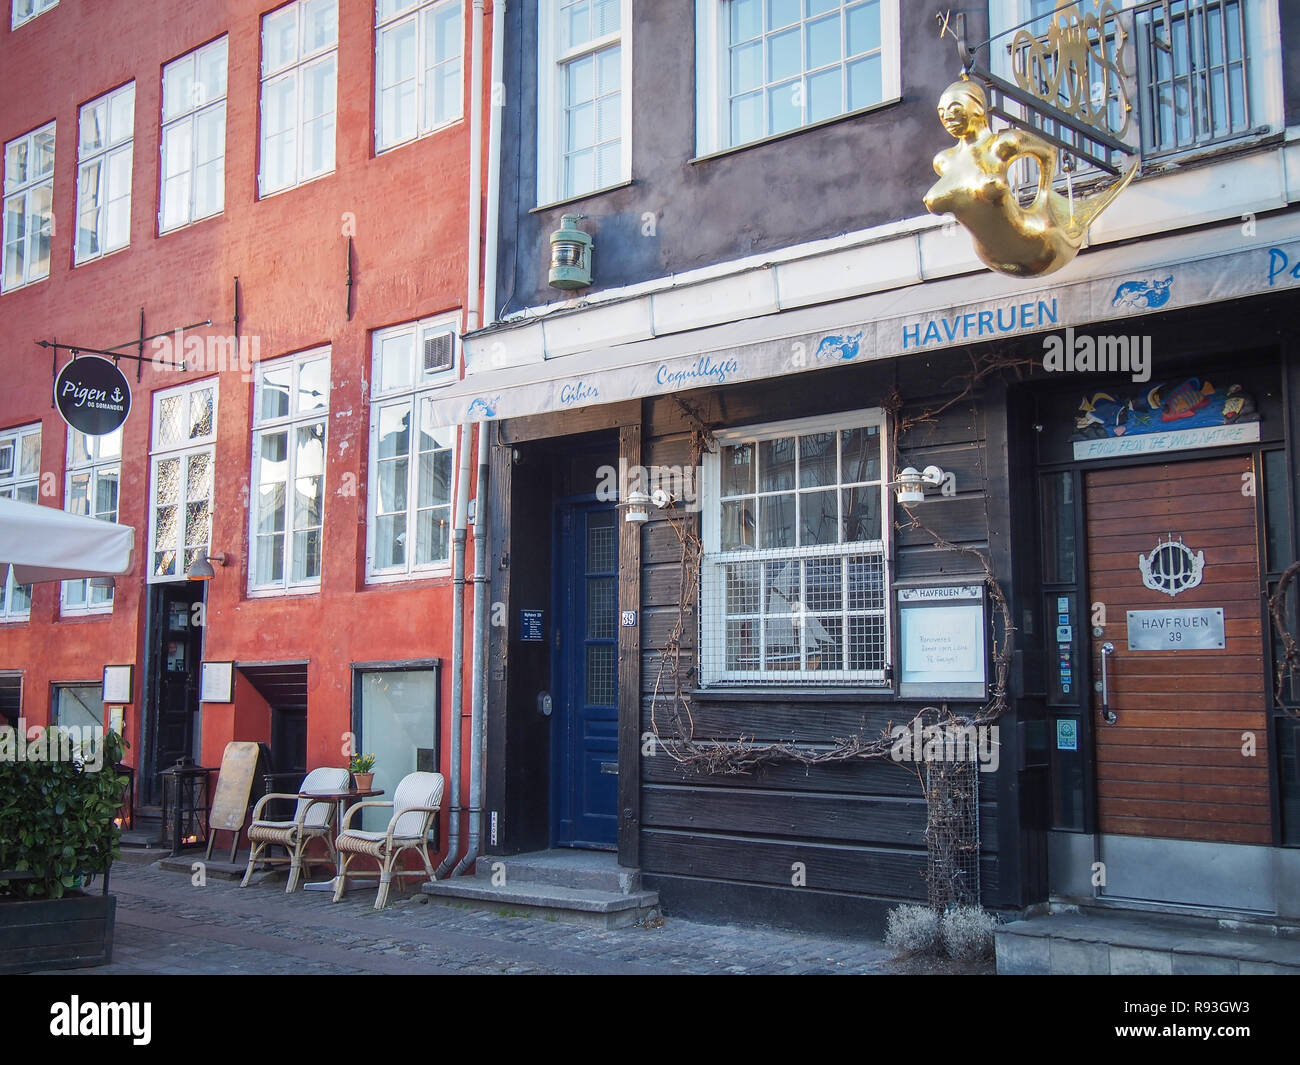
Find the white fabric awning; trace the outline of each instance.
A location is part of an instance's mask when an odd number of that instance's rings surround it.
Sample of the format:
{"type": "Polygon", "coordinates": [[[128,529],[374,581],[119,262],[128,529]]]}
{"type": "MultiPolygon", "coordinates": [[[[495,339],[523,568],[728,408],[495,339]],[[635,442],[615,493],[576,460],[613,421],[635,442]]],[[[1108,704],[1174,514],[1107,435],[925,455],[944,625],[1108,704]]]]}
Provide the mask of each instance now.
{"type": "Polygon", "coordinates": [[[53,508],[0,498],[0,581],[12,565],[16,584],[26,584],[101,576],[122,576],[132,569],[135,530],[131,527],[67,513],[53,508]]]}

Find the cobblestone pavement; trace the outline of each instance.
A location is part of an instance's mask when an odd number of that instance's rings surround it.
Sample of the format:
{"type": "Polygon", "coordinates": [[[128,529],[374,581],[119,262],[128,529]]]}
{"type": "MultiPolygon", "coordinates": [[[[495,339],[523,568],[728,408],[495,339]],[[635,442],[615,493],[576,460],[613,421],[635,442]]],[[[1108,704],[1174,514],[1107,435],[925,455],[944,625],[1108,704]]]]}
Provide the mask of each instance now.
{"type": "Polygon", "coordinates": [[[335,906],[327,893],[301,891],[286,897],[281,879],[242,888],[232,882],[213,879],[198,888],[185,875],[119,862],[114,866],[110,887],[117,900],[114,960],[110,965],[79,971],[86,974],[356,974],[360,973],[719,974],[877,973],[886,971],[887,954],[878,942],[699,923],[666,917],[661,927],[596,929],[533,917],[513,917],[422,903],[412,894],[396,896],[382,913],[372,910],[373,892],[359,886],[335,906]]]}

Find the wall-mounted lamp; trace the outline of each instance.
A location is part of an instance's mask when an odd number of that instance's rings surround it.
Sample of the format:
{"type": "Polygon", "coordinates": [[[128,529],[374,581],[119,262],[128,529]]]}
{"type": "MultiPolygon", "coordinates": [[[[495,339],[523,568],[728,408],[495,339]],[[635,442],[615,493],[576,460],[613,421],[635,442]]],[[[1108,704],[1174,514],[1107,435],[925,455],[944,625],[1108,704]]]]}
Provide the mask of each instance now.
{"type": "Polygon", "coordinates": [[[943,483],[945,476],[943,469],[930,464],[922,472],[912,467],[908,467],[899,472],[897,480],[890,484],[897,489],[896,497],[899,504],[910,505],[923,502],[925,498],[925,487],[936,487],[943,483]]]}
{"type": "Polygon", "coordinates": [[[194,581],[204,581],[211,580],[215,575],[212,563],[216,563],[223,567],[227,565],[227,554],[223,552],[214,555],[202,556],[196,559],[187,569],[187,579],[194,581]]]}
{"type": "Polygon", "coordinates": [[[636,489],[629,492],[627,497],[621,505],[625,510],[625,522],[643,524],[648,520],[648,509],[652,502],[651,496],[640,489],[636,489]]]}
{"type": "Polygon", "coordinates": [[[89,578],[89,587],[99,589],[115,589],[115,579],[110,576],[98,576],[89,578]]]}
{"type": "Polygon", "coordinates": [[[561,227],[551,234],[551,265],[549,273],[550,286],[562,289],[577,289],[590,286],[592,282],[592,263],[594,244],[591,236],[577,227],[582,215],[562,215],[561,227]]]}

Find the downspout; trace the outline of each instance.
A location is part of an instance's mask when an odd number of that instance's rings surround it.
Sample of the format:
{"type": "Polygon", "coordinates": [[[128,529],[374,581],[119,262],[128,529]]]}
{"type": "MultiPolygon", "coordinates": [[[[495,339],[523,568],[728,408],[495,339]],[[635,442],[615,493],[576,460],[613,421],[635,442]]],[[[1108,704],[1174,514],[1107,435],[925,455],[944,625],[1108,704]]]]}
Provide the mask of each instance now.
{"type": "Polygon", "coordinates": [[[456,861],[460,838],[461,750],[462,716],[463,702],[464,616],[467,524],[470,466],[469,432],[463,425],[458,431],[459,467],[456,482],[453,535],[453,588],[451,714],[449,773],[449,819],[447,855],[436,870],[436,878],[444,878],[456,861]]]}
{"type": "Polygon", "coordinates": [[[471,723],[471,754],[468,838],[465,855],[455,870],[455,874],[466,872],[478,856],[481,836],[482,773],[486,695],[486,649],[489,614],[488,607],[487,559],[488,547],[488,518],[487,494],[489,465],[489,422],[483,421],[478,424],[478,471],[474,525],[474,612],[473,617],[471,723]]]}
{"type": "Polygon", "coordinates": [[[500,169],[502,126],[504,110],[503,51],[504,47],[506,0],[494,0],[492,14],[489,129],[485,247],[483,321],[489,327],[497,321],[497,282],[500,203],[500,169]]]}
{"type": "MultiPolygon", "coordinates": [[[[459,464],[457,477],[453,539],[453,585],[451,727],[449,771],[450,781],[450,810],[447,855],[436,871],[437,877],[445,877],[456,861],[459,844],[459,831],[461,783],[461,740],[464,700],[463,690],[465,578],[469,487],[471,456],[469,427],[463,424],[458,431],[459,464]]],[[[483,0],[474,0],[471,27],[470,118],[470,143],[467,246],[467,277],[465,333],[476,331],[480,323],[480,247],[482,210],[482,50],[483,0]]]]}
{"type": "Polygon", "coordinates": [[[466,333],[475,332],[480,326],[480,286],[481,280],[482,202],[483,198],[482,181],[483,157],[482,104],[483,88],[482,38],[484,19],[484,0],[474,0],[471,34],[471,69],[469,189],[466,322],[466,333]]]}

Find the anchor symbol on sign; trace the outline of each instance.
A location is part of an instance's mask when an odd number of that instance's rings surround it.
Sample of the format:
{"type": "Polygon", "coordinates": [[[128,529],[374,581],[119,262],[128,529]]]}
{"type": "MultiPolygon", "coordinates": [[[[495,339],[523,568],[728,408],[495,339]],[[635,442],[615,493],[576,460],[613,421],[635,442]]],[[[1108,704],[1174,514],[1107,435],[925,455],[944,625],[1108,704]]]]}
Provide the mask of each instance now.
{"type": "Polygon", "coordinates": [[[116,403],[120,403],[124,397],[124,395],[119,388],[115,388],[110,398],[116,403]]]}

